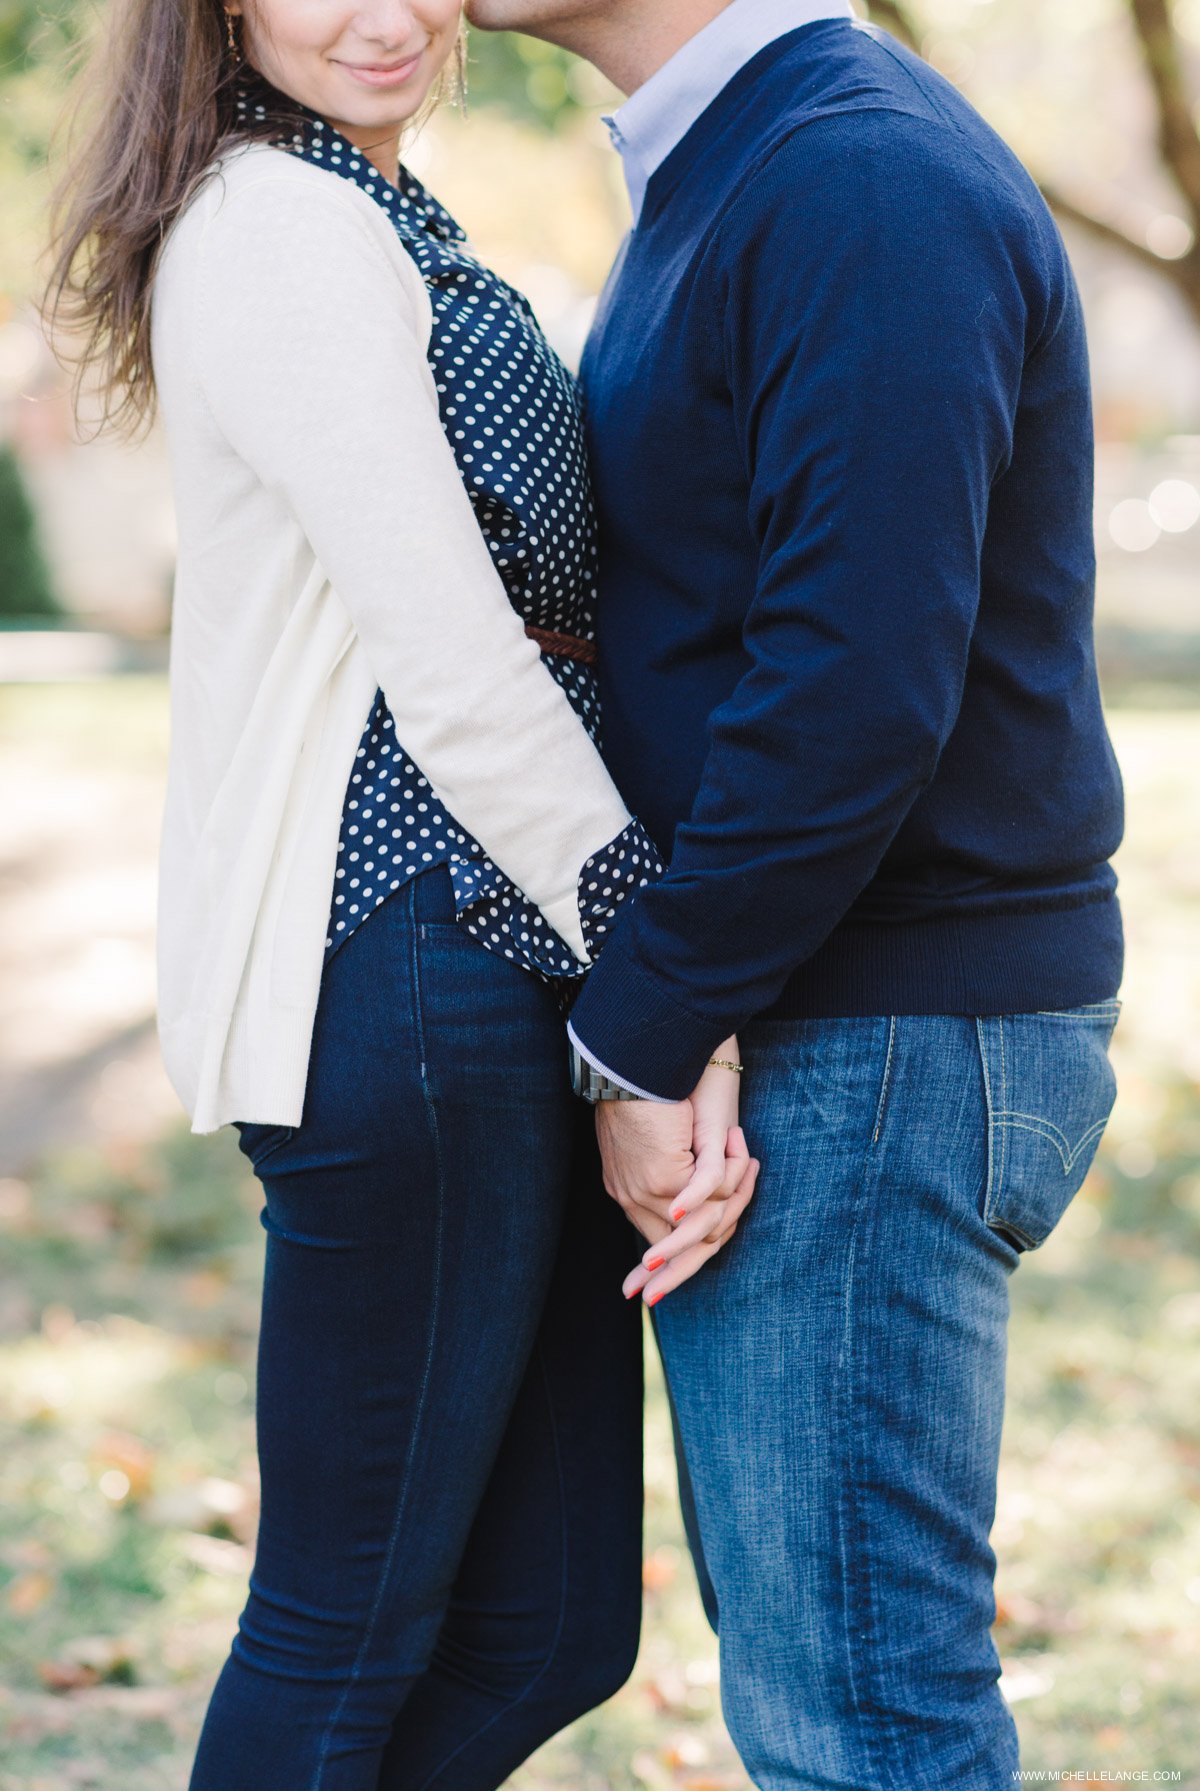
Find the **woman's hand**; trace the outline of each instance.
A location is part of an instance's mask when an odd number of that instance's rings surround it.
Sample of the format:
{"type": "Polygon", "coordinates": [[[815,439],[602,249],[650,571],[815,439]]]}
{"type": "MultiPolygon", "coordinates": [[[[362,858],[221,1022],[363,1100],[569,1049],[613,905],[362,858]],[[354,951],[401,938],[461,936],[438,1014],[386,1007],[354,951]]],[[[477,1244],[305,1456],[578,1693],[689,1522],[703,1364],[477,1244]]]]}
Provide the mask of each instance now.
{"type": "MultiPolygon", "coordinates": [[[[731,1193],[745,1169],[735,1174],[725,1164],[726,1139],[738,1120],[738,1077],[736,1072],[709,1066],[688,1101],[670,1102],[601,1102],[596,1107],[596,1127],[606,1189],[652,1244],[660,1241],[667,1220],[677,1220],[724,1187],[731,1193]]],[[[736,1059],[737,1040],[731,1037],[714,1055],[736,1059]]]]}
{"type": "MultiPolygon", "coordinates": [[[[714,1197],[728,1199],[743,1181],[750,1156],[743,1137],[730,1155],[730,1136],[739,1126],[740,1074],[721,1065],[709,1064],[689,1099],[692,1115],[692,1150],[695,1160],[693,1172],[670,1209],[669,1216],[676,1224],[714,1197]]],[[[737,1037],[733,1036],[715,1050],[714,1058],[739,1063],[737,1037]]]]}
{"type": "MultiPolygon", "coordinates": [[[[690,1177],[668,1209],[673,1228],[656,1223],[657,1237],[641,1226],[651,1245],[623,1286],[628,1298],[642,1291],[649,1305],[695,1273],[698,1268],[728,1242],[754,1190],[760,1163],[752,1159],[739,1123],[739,1073],[717,1065],[708,1066],[690,1099],[694,1166],[690,1177]]],[[[738,1062],[738,1039],[730,1037],[713,1056],[738,1062]]]]}
{"type": "Polygon", "coordinates": [[[692,1276],[730,1241],[753,1194],[760,1167],[759,1160],[750,1157],[740,1126],[729,1132],[727,1158],[732,1176],[735,1166],[744,1170],[742,1178],[730,1192],[714,1195],[692,1211],[676,1226],[662,1224],[659,1238],[652,1241],[640,1264],[627,1276],[622,1288],[628,1300],[641,1293],[647,1305],[652,1305],[692,1276]]]}

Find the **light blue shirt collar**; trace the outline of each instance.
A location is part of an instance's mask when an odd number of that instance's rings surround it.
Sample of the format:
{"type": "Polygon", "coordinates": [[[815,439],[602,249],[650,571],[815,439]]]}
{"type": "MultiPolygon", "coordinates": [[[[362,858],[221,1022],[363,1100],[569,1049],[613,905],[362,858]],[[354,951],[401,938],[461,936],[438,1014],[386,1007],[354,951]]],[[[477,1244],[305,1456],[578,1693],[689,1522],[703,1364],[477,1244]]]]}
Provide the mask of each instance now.
{"type": "Polygon", "coordinates": [[[793,30],[821,20],[855,17],[849,0],[733,0],[722,12],[684,45],[610,117],[603,119],[622,158],[635,226],[639,218],[647,186],[652,175],[737,72],[770,43],[793,30]]]}

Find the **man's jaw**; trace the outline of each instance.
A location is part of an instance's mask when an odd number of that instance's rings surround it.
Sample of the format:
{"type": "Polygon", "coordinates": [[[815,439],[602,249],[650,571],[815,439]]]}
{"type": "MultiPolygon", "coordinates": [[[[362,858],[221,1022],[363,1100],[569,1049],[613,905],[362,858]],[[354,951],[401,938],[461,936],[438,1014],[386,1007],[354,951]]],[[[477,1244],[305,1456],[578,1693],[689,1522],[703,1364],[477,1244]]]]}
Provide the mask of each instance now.
{"type": "Polygon", "coordinates": [[[681,47],[726,8],[732,0],[467,0],[466,13],[469,23],[485,31],[511,30],[533,36],[575,53],[597,66],[622,93],[631,94],[681,47]]]}
{"type": "Polygon", "coordinates": [[[617,21],[626,13],[625,0],[467,0],[465,14],[469,25],[476,30],[491,33],[510,31],[528,35],[574,53],[587,60],[600,60],[596,53],[619,28],[617,21]]]}
{"type": "Polygon", "coordinates": [[[571,35],[571,25],[585,12],[607,10],[601,0],[559,0],[467,0],[466,15],[469,24],[477,29],[493,32],[514,31],[558,41],[556,32],[561,29],[571,35]]]}

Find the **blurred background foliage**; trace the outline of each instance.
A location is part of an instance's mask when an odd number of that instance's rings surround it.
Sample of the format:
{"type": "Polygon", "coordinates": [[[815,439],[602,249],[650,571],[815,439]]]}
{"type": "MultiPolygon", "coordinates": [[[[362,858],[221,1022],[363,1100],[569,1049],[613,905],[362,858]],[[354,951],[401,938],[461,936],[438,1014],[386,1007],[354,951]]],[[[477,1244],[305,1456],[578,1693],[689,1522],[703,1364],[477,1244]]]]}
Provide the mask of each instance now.
{"type": "MultiPolygon", "coordinates": [[[[182,1791],[202,1711],[245,1593],[256,1515],[252,1388],[262,1246],[258,1190],[229,1133],[193,1138],[161,1071],[153,1028],[155,863],[168,739],[166,661],[175,540],[168,467],[159,431],[137,446],[91,437],[87,390],[79,420],[33,312],[53,165],[70,120],[69,66],[104,17],[104,0],[0,1],[0,1791],[182,1791]]],[[[994,1541],[999,1559],[996,1637],[1029,1768],[1073,1772],[1097,1787],[1118,1771],[1167,1771],[1200,1790],[1200,733],[1200,0],[876,0],[871,13],[959,85],[1014,146],[1056,206],[1081,283],[1092,343],[1097,423],[1098,632],[1106,703],[1129,799],[1129,836],[1118,861],[1129,943],[1124,1013],[1114,1044],[1121,1095],[1095,1171],[1055,1235],[1014,1277],[1009,1410],[994,1541]]],[[[629,212],[601,117],[621,100],[595,72],[533,40],[474,35],[468,116],[438,115],[406,157],[467,226],[479,251],[528,292],[558,347],[575,356],[629,212]]],[[[721,1722],[717,1661],[683,1551],[662,1386],[650,1375],[645,1640],[637,1675],[615,1701],[550,1746],[513,1783],[522,1791],[747,1791],[721,1722]]]]}
{"type": "Polygon", "coordinates": [[[41,544],[38,519],[24,482],[17,457],[9,444],[0,443],[0,623],[9,618],[56,617],[63,613],[54,592],[41,544]]]}

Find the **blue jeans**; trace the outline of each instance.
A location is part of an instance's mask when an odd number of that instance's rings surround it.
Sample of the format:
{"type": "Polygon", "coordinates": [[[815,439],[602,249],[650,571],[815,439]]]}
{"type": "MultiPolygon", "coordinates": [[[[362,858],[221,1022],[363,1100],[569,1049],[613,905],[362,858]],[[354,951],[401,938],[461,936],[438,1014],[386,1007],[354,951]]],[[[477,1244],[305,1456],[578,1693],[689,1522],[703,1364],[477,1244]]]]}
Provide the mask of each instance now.
{"type": "Polygon", "coordinates": [[[991,1018],[915,1017],[751,1023],[742,1033],[744,1130],[763,1167],[755,1198],[727,1250],[654,1310],[672,1400],[686,1522],[710,1620],[719,1632],[725,1720],[759,1791],[1009,1791],[1019,1761],[1015,1726],[997,1686],[991,1529],[1004,1403],[1009,1280],[1024,1252],[1043,1243],[1085,1178],[1116,1091],[1106,1048],[1119,1011],[1115,1001],[1076,1011],[991,1018]]]}
{"type": "Polygon", "coordinates": [[[621,1281],[644,1247],[600,1182],[591,1114],[570,1092],[562,1018],[552,992],[524,970],[481,948],[455,923],[449,874],[438,866],[392,894],[325,964],[301,1125],[241,1124],[238,1137],[262,1184],[266,1258],[256,1392],[263,1507],[248,1599],[208,1708],[190,1784],[203,1791],[493,1791],[544,1740],[620,1687],[635,1660],[641,1612],[641,1311],[622,1300],[621,1281]]]}

